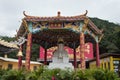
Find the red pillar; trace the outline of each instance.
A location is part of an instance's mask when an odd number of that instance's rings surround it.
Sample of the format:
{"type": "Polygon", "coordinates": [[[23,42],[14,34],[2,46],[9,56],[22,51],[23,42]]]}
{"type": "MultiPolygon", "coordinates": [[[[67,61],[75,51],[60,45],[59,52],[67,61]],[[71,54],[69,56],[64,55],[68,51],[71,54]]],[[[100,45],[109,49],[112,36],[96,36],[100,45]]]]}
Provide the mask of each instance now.
{"type": "Polygon", "coordinates": [[[100,43],[96,42],[96,66],[99,67],[100,67],[100,63],[99,50],[99,44],[100,43]]]}
{"type": "Polygon", "coordinates": [[[18,64],[18,69],[21,69],[22,67],[22,56],[18,56],[18,61],[19,59],[18,64]]]}
{"type": "Polygon", "coordinates": [[[76,56],[76,50],[74,48],[74,68],[77,68],[76,56]]]}
{"type": "Polygon", "coordinates": [[[26,57],[26,62],[25,63],[27,71],[28,70],[30,70],[30,60],[31,52],[32,40],[32,33],[28,33],[27,42],[26,57]]]}
{"type": "Polygon", "coordinates": [[[23,57],[22,52],[22,45],[20,45],[20,48],[18,54],[17,53],[18,59],[18,69],[21,69],[22,67],[22,55],[23,57]]]}
{"type": "Polygon", "coordinates": [[[85,46],[84,48],[85,45],[84,34],[82,31],[80,34],[80,60],[81,64],[80,67],[81,69],[85,69],[86,65],[85,67],[85,61],[84,50],[85,46]]]}
{"type": "Polygon", "coordinates": [[[39,48],[39,61],[41,57],[41,45],[39,48]]]}
{"type": "Polygon", "coordinates": [[[44,65],[47,65],[47,49],[45,49],[44,58],[44,65]]]}

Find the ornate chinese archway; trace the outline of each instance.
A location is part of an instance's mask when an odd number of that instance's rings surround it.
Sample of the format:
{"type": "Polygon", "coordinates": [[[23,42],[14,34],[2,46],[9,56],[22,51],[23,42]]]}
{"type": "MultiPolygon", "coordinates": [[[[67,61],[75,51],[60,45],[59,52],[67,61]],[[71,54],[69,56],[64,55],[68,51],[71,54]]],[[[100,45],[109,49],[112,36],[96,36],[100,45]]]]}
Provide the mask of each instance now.
{"type": "MultiPolygon", "coordinates": [[[[85,58],[84,54],[85,50],[84,51],[85,45],[85,43],[90,42],[94,44],[94,52],[96,55],[96,66],[100,67],[99,54],[99,42],[101,38],[102,34],[102,31],[97,28],[94,24],[86,15],[87,15],[87,10],[86,13],[81,15],[75,16],[71,16],[67,17],[65,16],[61,16],[60,12],[58,12],[58,15],[53,17],[39,17],[26,15],[24,11],[24,13],[25,17],[22,19],[22,23],[19,30],[17,34],[18,37],[22,36],[27,37],[27,41],[26,58],[26,68],[29,69],[30,69],[30,63],[31,49],[32,43],[36,43],[43,47],[45,49],[45,53],[44,64],[46,64],[47,60],[47,49],[49,49],[49,48],[57,45],[57,41],[59,37],[62,37],[66,43],[65,46],[67,46],[75,50],[79,45],[80,47],[80,56],[81,68],[84,69],[85,69],[85,58]]],[[[76,64],[76,53],[74,50],[74,64],[76,64]]]]}

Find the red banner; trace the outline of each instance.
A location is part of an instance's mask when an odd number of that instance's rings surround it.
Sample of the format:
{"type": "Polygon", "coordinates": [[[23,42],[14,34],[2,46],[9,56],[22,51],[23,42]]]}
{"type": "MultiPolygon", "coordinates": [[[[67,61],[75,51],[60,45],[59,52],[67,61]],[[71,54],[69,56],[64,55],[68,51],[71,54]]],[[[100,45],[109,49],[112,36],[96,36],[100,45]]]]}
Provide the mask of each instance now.
{"type": "MultiPolygon", "coordinates": [[[[93,59],[93,44],[91,43],[86,43],[85,46],[85,57],[86,61],[88,59],[93,59]]],[[[58,48],[56,47],[52,47],[48,49],[47,50],[47,59],[52,59],[52,56],[53,52],[58,48]]],[[[73,53],[73,49],[65,46],[65,49],[68,53],[70,59],[73,59],[74,57],[73,53]]],[[[39,55],[40,59],[44,59],[44,51],[45,53],[44,48],[40,47],[40,57],[39,55]]],[[[76,47],[76,55],[77,59],[80,59],[80,47],[79,45],[77,49],[76,47]]]]}

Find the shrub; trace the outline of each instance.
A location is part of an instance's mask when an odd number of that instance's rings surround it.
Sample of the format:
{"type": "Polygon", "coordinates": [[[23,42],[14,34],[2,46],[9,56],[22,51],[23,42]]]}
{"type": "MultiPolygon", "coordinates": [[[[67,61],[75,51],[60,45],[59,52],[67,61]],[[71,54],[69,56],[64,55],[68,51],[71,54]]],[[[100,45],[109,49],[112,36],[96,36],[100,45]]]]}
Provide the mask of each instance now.
{"type": "Polygon", "coordinates": [[[115,80],[119,77],[118,76],[115,72],[107,70],[104,70],[105,74],[105,80],[115,80]]]}
{"type": "Polygon", "coordinates": [[[59,70],[59,71],[55,76],[57,80],[72,80],[72,72],[74,72],[69,69],[64,69],[66,70],[59,70]]]}
{"type": "Polygon", "coordinates": [[[94,71],[93,76],[95,79],[96,80],[105,80],[105,74],[103,70],[99,69],[98,69],[94,71]]]}
{"type": "Polygon", "coordinates": [[[35,71],[18,70],[0,70],[0,80],[51,80],[54,76],[55,80],[120,80],[120,79],[117,74],[112,71],[99,69],[95,69],[91,70],[92,69],[80,70],[81,69],[73,70],[67,69],[63,70],[59,69],[49,69],[42,67],[41,67],[35,71]]]}
{"type": "Polygon", "coordinates": [[[25,75],[23,70],[9,70],[0,78],[3,80],[25,80],[25,75]]]}
{"type": "Polygon", "coordinates": [[[8,71],[4,69],[0,69],[0,79],[1,79],[3,75],[8,71]]]}
{"type": "Polygon", "coordinates": [[[89,70],[79,70],[79,69],[73,72],[73,80],[90,80],[91,78],[91,74],[87,71],[89,70]]]}
{"type": "Polygon", "coordinates": [[[99,69],[95,69],[94,71],[93,69],[93,76],[95,79],[96,80],[120,80],[120,79],[116,73],[112,71],[108,70],[99,69]]]}

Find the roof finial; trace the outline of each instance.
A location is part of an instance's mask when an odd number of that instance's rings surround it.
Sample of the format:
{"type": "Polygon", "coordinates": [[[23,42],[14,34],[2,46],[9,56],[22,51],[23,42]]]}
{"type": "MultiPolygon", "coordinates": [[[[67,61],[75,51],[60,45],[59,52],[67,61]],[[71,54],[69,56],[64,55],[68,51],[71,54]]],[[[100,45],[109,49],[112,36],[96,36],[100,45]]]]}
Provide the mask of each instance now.
{"type": "Polygon", "coordinates": [[[61,14],[59,10],[58,13],[58,17],[62,16],[59,14],[61,14]]]}
{"type": "Polygon", "coordinates": [[[24,16],[28,17],[29,16],[25,14],[25,11],[23,11],[24,16]]]}
{"type": "Polygon", "coordinates": [[[86,10],[86,12],[82,15],[86,16],[88,12],[88,10],[86,10]]]}
{"type": "Polygon", "coordinates": [[[63,43],[64,43],[64,41],[62,37],[59,37],[58,40],[58,44],[63,43]]]}

